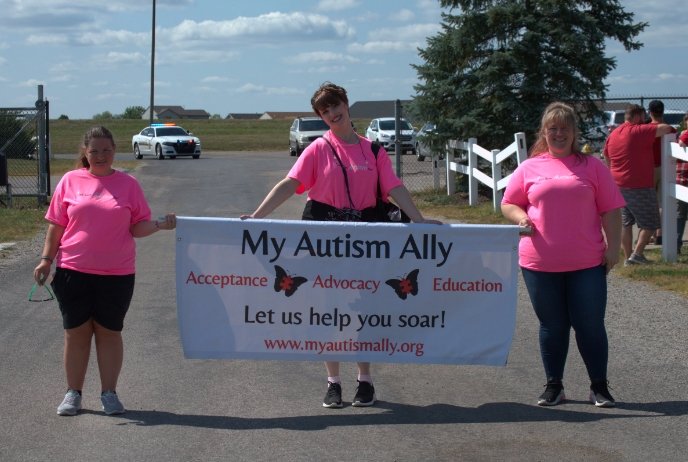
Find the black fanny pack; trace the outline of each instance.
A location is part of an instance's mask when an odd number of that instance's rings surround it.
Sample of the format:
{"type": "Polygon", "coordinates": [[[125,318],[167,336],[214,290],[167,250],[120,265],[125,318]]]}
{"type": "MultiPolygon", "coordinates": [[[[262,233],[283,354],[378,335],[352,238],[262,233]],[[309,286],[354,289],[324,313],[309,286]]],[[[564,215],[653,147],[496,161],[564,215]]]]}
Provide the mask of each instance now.
{"type": "Polygon", "coordinates": [[[361,210],[346,208],[340,209],[325,203],[313,200],[307,200],[302,216],[302,220],[325,221],[365,222],[374,222],[378,220],[376,207],[372,207],[361,210]]]}

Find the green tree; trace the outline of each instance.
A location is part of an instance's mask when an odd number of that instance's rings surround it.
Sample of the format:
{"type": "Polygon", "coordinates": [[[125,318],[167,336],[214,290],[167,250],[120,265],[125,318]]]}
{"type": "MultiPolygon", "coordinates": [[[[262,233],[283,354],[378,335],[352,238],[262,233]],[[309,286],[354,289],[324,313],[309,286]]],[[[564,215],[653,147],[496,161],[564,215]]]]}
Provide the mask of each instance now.
{"type": "Polygon", "coordinates": [[[69,120],[69,117],[67,115],[63,114],[61,114],[58,118],[58,120],[69,120]]]}
{"type": "Polygon", "coordinates": [[[94,120],[110,120],[114,118],[113,114],[109,111],[104,111],[104,112],[97,114],[96,113],[93,117],[94,120]]]}
{"type": "Polygon", "coordinates": [[[626,12],[617,0],[523,0],[439,0],[442,7],[449,10],[442,13],[442,30],[435,36],[428,38],[426,49],[418,49],[424,64],[414,65],[421,82],[417,85],[413,111],[438,125],[438,132],[446,138],[466,139],[474,136],[480,145],[490,149],[501,149],[512,142],[514,133],[522,131],[527,133],[530,146],[544,106],[555,100],[573,102],[584,116],[599,113],[592,100],[605,97],[607,87],[603,81],[616,66],[615,58],[605,55],[605,39],[619,41],[627,51],[639,49],[643,45],[633,39],[646,27],[647,23],[633,23],[633,14],[626,12]]]}
{"type": "Polygon", "coordinates": [[[128,106],[125,110],[121,117],[123,119],[141,119],[143,115],[147,108],[140,106],[128,106]]]}

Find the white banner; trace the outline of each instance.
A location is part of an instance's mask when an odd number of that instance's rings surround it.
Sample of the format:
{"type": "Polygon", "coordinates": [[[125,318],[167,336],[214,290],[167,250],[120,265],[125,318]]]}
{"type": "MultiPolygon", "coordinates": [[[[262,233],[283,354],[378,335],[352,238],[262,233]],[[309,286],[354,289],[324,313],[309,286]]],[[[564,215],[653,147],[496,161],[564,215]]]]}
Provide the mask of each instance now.
{"type": "Polygon", "coordinates": [[[176,278],[179,329],[186,358],[211,358],[368,361],[377,362],[506,365],[515,325],[517,281],[516,276],[518,232],[517,226],[348,223],[179,217],[177,221],[176,278]]]}

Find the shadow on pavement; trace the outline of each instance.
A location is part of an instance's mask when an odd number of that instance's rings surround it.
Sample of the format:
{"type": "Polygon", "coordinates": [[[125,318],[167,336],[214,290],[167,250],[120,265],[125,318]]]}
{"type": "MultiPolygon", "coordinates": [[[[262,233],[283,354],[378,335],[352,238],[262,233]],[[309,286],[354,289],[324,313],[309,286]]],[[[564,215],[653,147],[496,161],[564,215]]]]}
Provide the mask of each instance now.
{"type": "Polygon", "coordinates": [[[587,402],[568,400],[567,404],[581,403],[581,406],[587,406],[593,412],[564,409],[565,405],[548,408],[511,402],[489,403],[473,408],[442,404],[420,406],[378,401],[374,408],[356,409],[357,414],[343,413],[353,410],[349,407],[342,410],[328,410],[328,415],[318,415],[262,418],[229,416],[177,414],[163,411],[142,411],[130,410],[118,418],[129,420],[118,425],[139,425],[144,426],[173,425],[217,429],[244,430],[267,429],[284,429],[308,431],[321,430],[330,427],[338,427],[364,425],[454,424],[461,423],[504,423],[562,421],[567,422],[590,422],[608,419],[661,417],[666,416],[680,416],[688,414],[688,401],[673,401],[650,403],[624,403],[613,409],[597,409],[587,402]]]}

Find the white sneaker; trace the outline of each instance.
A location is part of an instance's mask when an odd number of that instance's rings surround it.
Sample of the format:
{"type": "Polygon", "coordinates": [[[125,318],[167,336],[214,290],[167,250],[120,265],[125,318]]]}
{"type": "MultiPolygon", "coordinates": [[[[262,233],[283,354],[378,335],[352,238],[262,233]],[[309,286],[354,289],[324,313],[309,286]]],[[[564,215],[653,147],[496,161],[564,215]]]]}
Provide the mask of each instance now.
{"type": "Polygon", "coordinates": [[[82,398],[80,394],[75,390],[69,389],[66,394],[62,402],[57,409],[57,414],[61,416],[72,416],[76,415],[81,408],[81,404],[82,398]]]}
{"type": "Polygon", "coordinates": [[[101,397],[102,407],[105,414],[110,415],[122,414],[126,412],[125,408],[114,391],[106,391],[101,393],[101,397]]]}

